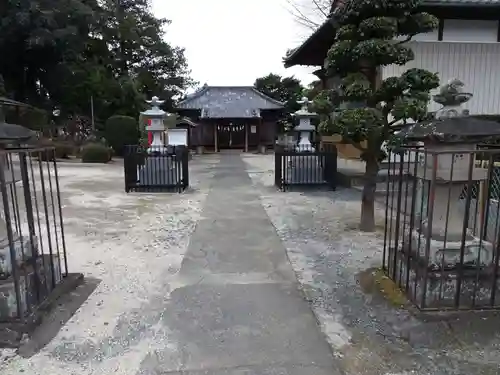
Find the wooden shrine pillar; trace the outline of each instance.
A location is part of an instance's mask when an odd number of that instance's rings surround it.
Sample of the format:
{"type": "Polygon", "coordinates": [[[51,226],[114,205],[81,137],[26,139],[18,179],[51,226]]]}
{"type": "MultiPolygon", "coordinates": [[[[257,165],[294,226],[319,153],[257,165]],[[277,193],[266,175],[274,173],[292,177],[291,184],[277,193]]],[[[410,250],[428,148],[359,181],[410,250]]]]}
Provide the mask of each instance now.
{"type": "Polygon", "coordinates": [[[214,124],[214,144],[215,152],[218,152],[218,129],[217,131],[218,126],[215,122],[214,124]]]}
{"type": "Polygon", "coordinates": [[[258,138],[258,153],[263,153],[264,147],[262,139],[262,127],[263,121],[261,117],[258,120],[257,128],[258,138]]]}
{"type": "Polygon", "coordinates": [[[249,136],[248,131],[249,133],[249,128],[248,123],[245,123],[245,141],[244,151],[247,153],[248,153],[248,148],[249,136]]]}
{"type": "Polygon", "coordinates": [[[257,147],[257,152],[260,152],[261,136],[261,131],[260,120],[257,120],[256,123],[256,129],[257,147]]]}

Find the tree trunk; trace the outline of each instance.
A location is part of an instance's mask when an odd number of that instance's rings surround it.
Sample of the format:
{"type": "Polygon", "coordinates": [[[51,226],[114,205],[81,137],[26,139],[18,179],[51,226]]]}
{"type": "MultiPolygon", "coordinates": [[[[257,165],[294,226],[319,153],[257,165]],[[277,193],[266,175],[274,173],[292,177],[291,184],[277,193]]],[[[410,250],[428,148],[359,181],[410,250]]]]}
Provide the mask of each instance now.
{"type": "Polygon", "coordinates": [[[377,177],[379,169],[379,164],[376,158],[370,158],[366,160],[366,166],[364,178],[364,185],[362,193],[361,218],[360,223],[360,230],[366,232],[373,232],[375,229],[375,196],[377,177]]]}

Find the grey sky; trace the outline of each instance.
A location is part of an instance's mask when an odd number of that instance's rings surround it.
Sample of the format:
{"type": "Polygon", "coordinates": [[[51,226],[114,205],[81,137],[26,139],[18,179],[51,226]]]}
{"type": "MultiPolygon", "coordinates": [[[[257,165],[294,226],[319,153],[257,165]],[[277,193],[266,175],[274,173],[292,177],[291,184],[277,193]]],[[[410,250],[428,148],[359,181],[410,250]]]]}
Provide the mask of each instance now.
{"type": "Polygon", "coordinates": [[[314,69],[302,67],[284,69],[282,59],[287,49],[297,46],[309,32],[297,24],[288,10],[286,0],[153,0],[153,7],[155,15],[173,20],[167,31],[167,41],[172,44],[184,47],[193,78],[202,84],[217,85],[252,85],[256,78],[272,72],[288,76],[293,75],[307,84],[316,78],[309,73],[314,69]]]}

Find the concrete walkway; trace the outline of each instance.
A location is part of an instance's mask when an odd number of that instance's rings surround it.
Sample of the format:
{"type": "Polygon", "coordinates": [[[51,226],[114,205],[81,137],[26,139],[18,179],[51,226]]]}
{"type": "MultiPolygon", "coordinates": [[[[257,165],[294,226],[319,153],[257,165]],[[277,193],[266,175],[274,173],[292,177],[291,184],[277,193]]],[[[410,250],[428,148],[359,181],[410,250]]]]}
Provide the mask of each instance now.
{"type": "Polygon", "coordinates": [[[300,291],[284,248],[256,193],[240,156],[235,154],[221,154],[221,162],[217,165],[213,184],[203,209],[202,216],[192,237],[179,274],[179,283],[174,291],[162,319],[177,344],[177,354],[163,356],[161,350],[143,362],[140,374],[202,375],[335,375],[339,374],[330,348],[322,334],[307,302],[300,291]],[[171,371],[173,367],[182,372],[171,371]]]}

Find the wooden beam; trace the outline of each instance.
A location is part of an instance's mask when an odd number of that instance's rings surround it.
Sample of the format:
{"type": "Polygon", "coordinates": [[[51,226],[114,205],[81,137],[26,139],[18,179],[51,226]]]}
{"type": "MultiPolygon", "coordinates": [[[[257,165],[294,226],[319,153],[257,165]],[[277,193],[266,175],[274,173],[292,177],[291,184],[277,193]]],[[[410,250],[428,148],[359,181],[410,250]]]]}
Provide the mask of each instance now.
{"type": "Polygon", "coordinates": [[[258,140],[259,138],[258,147],[258,152],[261,152],[262,148],[263,150],[262,137],[262,129],[263,119],[261,116],[258,120],[258,140]]]}

